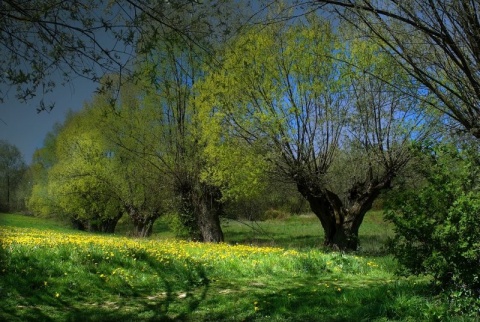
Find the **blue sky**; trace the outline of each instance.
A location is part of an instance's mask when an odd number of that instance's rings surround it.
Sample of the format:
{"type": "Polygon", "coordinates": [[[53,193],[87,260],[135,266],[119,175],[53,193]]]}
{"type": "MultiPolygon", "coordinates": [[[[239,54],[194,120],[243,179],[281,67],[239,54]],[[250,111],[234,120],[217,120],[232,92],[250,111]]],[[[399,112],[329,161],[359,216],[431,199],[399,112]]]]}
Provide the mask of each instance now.
{"type": "Polygon", "coordinates": [[[5,140],[19,148],[23,155],[26,163],[30,163],[35,149],[42,147],[45,136],[53,127],[56,122],[63,122],[63,121],[68,110],[78,110],[82,107],[84,102],[89,100],[92,96],[96,88],[96,84],[91,81],[79,78],[71,81],[70,83],[64,86],[59,85],[55,89],[53,93],[49,93],[44,99],[46,103],[55,102],[55,108],[50,112],[45,112],[37,113],[36,109],[39,105],[39,99],[35,99],[21,104],[15,97],[15,93],[14,88],[10,90],[8,96],[0,106],[0,139],[5,140]]]}

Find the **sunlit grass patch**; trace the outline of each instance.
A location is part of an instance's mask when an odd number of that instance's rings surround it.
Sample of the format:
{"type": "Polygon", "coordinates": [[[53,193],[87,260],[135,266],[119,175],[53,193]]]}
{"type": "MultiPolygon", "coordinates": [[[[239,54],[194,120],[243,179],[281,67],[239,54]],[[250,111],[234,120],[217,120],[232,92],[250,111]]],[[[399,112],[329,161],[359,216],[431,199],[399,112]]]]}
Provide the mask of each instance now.
{"type": "Polygon", "coordinates": [[[50,230],[41,230],[33,228],[0,227],[0,233],[4,236],[1,243],[8,253],[20,252],[25,260],[42,250],[48,250],[49,257],[53,257],[57,261],[71,261],[81,263],[87,267],[95,267],[99,269],[121,263],[129,267],[138,267],[132,264],[138,259],[147,263],[152,267],[162,266],[201,267],[208,268],[212,272],[222,274],[224,270],[232,270],[243,276],[253,276],[265,274],[317,274],[323,271],[333,274],[368,274],[376,270],[379,266],[372,261],[360,257],[335,253],[325,254],[318,250],[300,251],[286,249],[278,247],[262,247],[243,245],[215,244],[208,244],[171,239],[167,240],[137,240],[124,237],[113,237],[80,233],[67,233],[50,230]]]}

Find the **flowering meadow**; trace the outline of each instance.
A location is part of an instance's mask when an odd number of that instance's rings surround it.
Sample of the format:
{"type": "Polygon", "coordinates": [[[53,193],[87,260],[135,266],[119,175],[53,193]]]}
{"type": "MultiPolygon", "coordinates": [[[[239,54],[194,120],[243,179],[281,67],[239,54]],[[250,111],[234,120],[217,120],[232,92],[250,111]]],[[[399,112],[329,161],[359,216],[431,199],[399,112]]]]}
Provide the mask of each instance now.
{"type": "MultiPolygon", "coordinates": [[[[0,320],[12,321],[37,320],[93,320],[97,321],[120,320],[160,321],[164,320],[193,321],[213,320],[218,321],[269,320],[288,321],[320,321],[337,316],[339,321],[355,316],[394,317],[398,314],[396,307],[406,300],[405,296],[427,304],[416,292],[426,288],[422,280],[408,280],[395,277],[391,268],[393,262],[391,258],[373,258],[335,253],[325,253],[318,250],[299,250],[276,247],[260,247],[247,245],[205,244],[174,239],[139,239],[33,227],[0,226],[1,248],[0,320]],[[350,307],[350,311],[340,310],[340,306],[350,307]]],[[[407,307],[403,314],[418,314],[415,310],[409,311],[407,307]]]]}

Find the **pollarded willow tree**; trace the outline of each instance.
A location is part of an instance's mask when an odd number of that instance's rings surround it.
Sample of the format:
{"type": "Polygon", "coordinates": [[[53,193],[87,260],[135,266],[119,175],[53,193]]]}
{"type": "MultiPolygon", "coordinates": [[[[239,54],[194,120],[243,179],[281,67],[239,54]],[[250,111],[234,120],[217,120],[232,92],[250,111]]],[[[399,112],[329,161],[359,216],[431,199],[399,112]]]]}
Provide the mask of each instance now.
{"type": "MultiPolygon", "coordinates": [[[[365,40],[347,42],[332,31],[329,25],[321,22],[313,15],[297,25],[273,25],[259,29],[253,28],[225,49],[222,68],[210,72],[205,81],[198,86],[199,93],[198,102],[202,107],[201,117],[205,138],[209,143],[209,149],[217,151],[247,144],[262,152],[257,158],[284,177],[294,182],[320,221],[325,233],[324,244],[341,249],[356,249],[358,245],[358,231],[365,215],[381,192],[391,187],[394,178],[410,159],[409,148],[412,140],[423,140],[429,122],[419,109],[420,102],[414,98],[418,87],[394,62],[377,47],[365,40]]],[[[222,164],[221,153],[212,153],[211,163],[222,164]]]]}
{"type": "Polygon", "coordinates": [[[70,116],[56,136],[55,141],[55,161],[46,172],[47,176],[42,180],[38,177],[30,202],[31,206],[38,212],[52,211],[48,215],[54,215],[68,218],[76,228],[84,230],[106,232],[113,233],[117,222],[123,214],[123,210],[115,195],[113,194],[109,183],[101,178],[113,174],[111,162],[106,158],[104,153],[108,148],[107,142],[103,139],[101,132],[87,125],[85,112],[84,112],[70,116]]]}
{"type": "MultiPolygon", "coordinates": [[[[114,133],[123,133],[127,130],[127,135],[112,137],[120,147],[134,154],[145,149],[151,164],[167,178],[175,198],[176,213],[188,231],[192,239],[208,242],[220,242],[224,240],[219,218],[222,210],[220,189],[201,177],[205,163],[203,155],[203,146],[197,136],[195,117],[197,109],[193,95],[193,86],[204,74],[203,66],[212,63],[214,49],[235,27],[240,25],[247,10],[237,10],[234,4],[220,0],[201,3],[181,1],[165,9],[172,24],[185,27],[184,33],[179,33],[167,27],[154,17],[146,18],[143,26],[145,30],[138,44],[139,51],[136,67],[137,82],[136,86],[137,94],[132,96],[129,102],[122,102],[116,106],[117,115],[124,118],[123,114],[133,112],[134,105],[137,115],[132,114],[128,119],[132,120],[144,113],[150,116],[142,122],[136,125],[127,120],[114,133]],[[148,136],[142,134],[145,124],[149,124],[148,136]],[[131,139],[136,145],[125,143],[131,139]],[[232,24],[225,24],[226,18],[232,24]],[[135,126],[141,127],[135,131],[135,126]]],[[[164,10],[164,4],[158,4],[157,10],[164,10]]]]}
{"type": "MultiPolygon", "coordinates": [[[[151,110],[146,108],[139,103],[135,96],[142,94],[132,86],[123,86],[115,108],[111,105],[110,97],[103,94],[97,95],[84,109],[83,131],[87,133],[102,129],[99,140],[106,143],[98,156],[103,166],[97,171],[93,171],[88,175],[108,186],[108,195],[115,199],[121,208],[121,212],[128,215],[134,227],[133,235],[140,237],[149,236],[152,232],[154,222],[168,210],[168,202],[172,197],[168,191],[169,181],[164,172],[160,171],[151,152],[158,143],[152,134],[158,130],[151,110]]],[[[98,162],[84,156],[84,160],[89,160],[94,164],[98,162]]]]}
{"type": "MultiPolygon", "coordinates": [[[[195,104],[192,98],[192,87],[203,75],[202,65],[209,59],[204,51],[195,46],[193,42],[183,39],[176,34],[166,32],[163,36],[163,41],[158,43],[138,66],[143,73],[145,99],[140,103],[150,110],[156,130],[150,132],[152,139],[158,143],[150,150],[151,156],[156,159],[155,163],[170,179],[171,189],[177,197],[176,212],[192,239],[209,242],[220,242],[224,240],[219,217],[222,209],[220,202],[221,195],[218,188],[200,179],[204,162],[202,148],[195,133],[195,125],[194,116],[197,112],[195,104]]],[[[192,18],[193,22],[197,27],[197,31],[204,29],[203,23],[192,18]]],[[[206,39],[197,39],[208,46],[206,39]]],[[[142,142],[143,138],[137,138],[137,142],[142,142]]]]}

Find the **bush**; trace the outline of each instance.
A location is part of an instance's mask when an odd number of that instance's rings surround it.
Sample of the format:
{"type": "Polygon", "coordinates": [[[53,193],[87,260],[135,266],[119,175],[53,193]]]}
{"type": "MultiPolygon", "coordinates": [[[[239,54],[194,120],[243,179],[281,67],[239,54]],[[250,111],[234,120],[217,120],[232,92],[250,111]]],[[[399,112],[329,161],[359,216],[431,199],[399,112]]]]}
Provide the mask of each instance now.
{"type": "Polygon", "coordinates": [[[447,291],[451,299],[452,309],[458,313],[467,313],[480,315],[480,305],[478,300],[480,293],[480,181],[479,173],[480,157],[474,146],[463,146],[444,146],[422,150],[423,162],[420,163],[419,172],[425,181],[420,188],[401,191],[392,196],[387,204],[387,218],[395,224],[395,236],[391,242],[391,247],[402,268],[404,274],[420,274],[431,275],[439,289],[447,291]]]}
{"type": "Polygon", "coordinates": [[[181,238],[188,238],[190,235],[190,231],[188,227],[186,226],[182,220],[181,215],[180,215],[176,213],[168,213],[159,218],[163,222],[168,226],[169,230],[173,232],[176,237],[181,238]]]}

